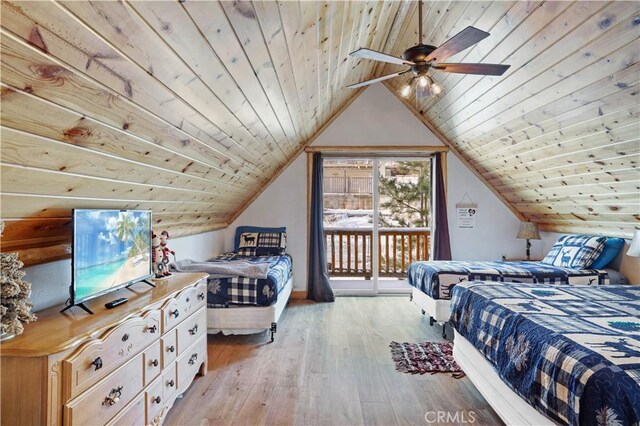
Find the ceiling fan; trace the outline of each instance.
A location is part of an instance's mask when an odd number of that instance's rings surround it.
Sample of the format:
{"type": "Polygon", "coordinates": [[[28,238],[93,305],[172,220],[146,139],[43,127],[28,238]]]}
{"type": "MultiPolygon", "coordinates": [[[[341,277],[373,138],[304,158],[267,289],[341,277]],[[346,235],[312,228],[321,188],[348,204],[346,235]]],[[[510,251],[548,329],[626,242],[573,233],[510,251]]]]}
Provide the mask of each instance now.
{"type": "Polygon", "coordinates": [[[474,45],[491,34],[470,26],[460,32],[438,47],[422,43],[422,1],[418,1],[419,25],[419,44],[409,48],[404,51],[401,58],[366,48],[361,48],[349,54],[353,57],[368,59],[395,64],[411,66],[408,69],[350,85],[347,88],[357,88],[403,75],[412,72],[413,76],[410,82],[400,92],[405,98],[409,95],[412,83],[416,82],[416,98],[423,98],[432,94],[436,95],[441,92],[441,88],[437,85],[429,74],[432,69],[440,72],[501,76],[511,65],[470,63],[447,63],[441,62],[448,58],[474,45]]]}

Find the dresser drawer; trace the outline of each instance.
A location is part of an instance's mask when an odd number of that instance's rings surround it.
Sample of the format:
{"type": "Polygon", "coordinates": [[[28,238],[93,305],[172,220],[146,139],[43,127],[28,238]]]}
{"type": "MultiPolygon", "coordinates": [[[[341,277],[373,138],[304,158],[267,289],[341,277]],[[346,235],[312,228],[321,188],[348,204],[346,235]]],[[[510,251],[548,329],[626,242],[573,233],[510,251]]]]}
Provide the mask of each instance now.
{"type": "Polygon", "coordinates": [[[79,395],[80,393],[130,359],[155,340],[159,339],[160,334],[161,310],[152,310],[140,317],[133,317],[106,331],[103,335],[84,344],[71,356],[63,361],[63,401],[65,402],[79,395]]]}
{"type": "Polygon", "coordinates": [[[103,424],[113,418],[144,389],[143,378],[143,354],[139,354],[101,382],[66,405],[64,409],[64,422],[68,425],[86,425],[103,424]]]}
{"type": "Polygon", "coordinates": [[[193,378],[198,371],[202,363],[206,361],[207,353],[207,340],[206,335],[202,335],[194,345],[188,348],[181,354],[176,363],[177,371],[177,387],[182,393],[191,382],[193,378]]]}
{"type": "Polygon", "coordinates": [[[163,332],[166,332],[186,319],[190,315],[202,306],[206,306],[206,281],[202,279],[196,286],[187,288],[182,291],[174,298],[166,302],[162,309],[163,327],[163,332]]]}
{"type": "Polygon", "coordinates": [[[157,377],[161,374],[162,369],[161,358],[161,342],[157,341],[147,348],[144,352],[144,382],[146,386],[153,381],[157,377]]]}
{"type": "Polygon", "coordinates": [[[203,307],[180,324],[177,329],[177,342],[178,356],[183,355],[184,350],[193,344],[201,335],[206,334],[206,315],[205,308],[203,307]]]}
{"type": "Polygon", "coordinates": [[[163,394],[163,387],[164,389],[162,378],[159,378],[148,387],[145,392],[147,420],[147,424],[152,423],[154,418],[161,412],[166,400],[163,394]]]}
{"type": "Polygon", "coordinates": [[[146,424],[145,419],[145,394],[140,394],[140,395],[111,420],[107,424],[107,426],[134,426],[146,424]]]}
{"type": "Polygon", "coordinates": [[[162,337],[161,341],[162,347],[162,355],[163,369],[165,368],[174,362],[177,356],[177,337],[176,339],[177,330],[173,329],[162,337]]]}
{"type": "Polygon", "coordinates": [[[163,372],[162,380],[163,386],[163,392],[164,398],[166,402],[170,401],[177,392],[177,374],[176,363],[174,363],[163,372]]]}

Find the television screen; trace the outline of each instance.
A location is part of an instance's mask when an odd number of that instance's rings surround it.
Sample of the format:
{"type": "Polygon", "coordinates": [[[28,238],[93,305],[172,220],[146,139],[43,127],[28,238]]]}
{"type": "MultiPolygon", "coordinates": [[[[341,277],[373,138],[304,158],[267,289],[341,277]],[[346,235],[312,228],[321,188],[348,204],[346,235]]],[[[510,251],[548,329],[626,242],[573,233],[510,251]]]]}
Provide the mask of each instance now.
{"type": "Polygon", "coordinates": [[[151,244],[151,211],[133,210],[109,210],[75,209],[73,215],[73,255],[71,303],[77,304],[135,282],[148,278],[152,275],[151,244]]]}

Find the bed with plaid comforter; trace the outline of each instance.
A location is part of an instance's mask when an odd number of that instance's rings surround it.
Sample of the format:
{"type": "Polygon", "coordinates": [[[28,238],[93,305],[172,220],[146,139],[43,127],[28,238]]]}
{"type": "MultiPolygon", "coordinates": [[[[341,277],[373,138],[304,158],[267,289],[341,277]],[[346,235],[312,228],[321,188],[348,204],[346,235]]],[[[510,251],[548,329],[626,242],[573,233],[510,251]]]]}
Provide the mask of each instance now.
{"type": "Polygon", "coordinates": [[[226,253],[209,260],[209,262],[221,262],[239,260],[243,260],[251,262],[266,262],[270,264],[266,279],[249,278],[245,277],[209,278],[208,283],[207,308],[227,308],[232,305],[269,306],[276,302],[280,292],[292,275],[292,258],[288,254],[277,256],[240,256],[235,253],[226,253]]]}
{"type": "Polygon", "coordinates": [[[458,283],[476,281],[511,282],[545,284],[577,284],[596,285],[609,284],[609,277],[606,271],[589,269],[579,270],[552,266],[541,262],[529,261],[510,262],[502,261],[418,261],[411,264],[407,271],[407,279],[409,284],[435,299],[447,300],[451,298],[451,291],[458,283]]]}
{"type": "Polygon", "coordinates": [[[640,421],[640,286],[563,286],[553,287],[530,284],[509,284],[472,282],[459,285],[453,289],[451,310],[453,327],[491,362],[499,376],[521,397],[543,414],[561,424],[579,425],[637,425],[640,421]]]}

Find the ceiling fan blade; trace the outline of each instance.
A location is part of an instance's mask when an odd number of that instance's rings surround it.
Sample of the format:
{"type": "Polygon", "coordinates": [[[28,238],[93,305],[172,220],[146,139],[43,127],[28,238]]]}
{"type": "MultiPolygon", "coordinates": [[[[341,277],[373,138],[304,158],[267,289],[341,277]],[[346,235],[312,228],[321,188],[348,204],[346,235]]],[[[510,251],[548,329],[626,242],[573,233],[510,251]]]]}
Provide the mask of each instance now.
{"type": "Polygon", "coordinates": [[[490,34],[471,26],[469,26],[448,40],[428,55],[425,61],[429,61],[440,62],[472,46],[490,35],[490,34]]]}
{"type": "Polygon", "coordinates": [[[501,76],[509,69],[510,65],[494,64],[466,63],[440,63],[432,67],[439,71],[454,73],[456,73],[486,75],[501,76]]]}
{"type": "Polygon", "coordinates": [[[382,81],[402,75],[410,71],[411,70],[405,70],[407,71],[403,71],[390,74],[373,79],[353,84],[346,86],[348,88],[357,88],[368,85],[378,82],[382,81]]]}
{"type": "Polygon", "coordinates": [[[380,52],[373,50],[365,48],[361,48],[349,54],[354,57],[367,59],[401,65],[414,65],[414,62],[406,60],[380,52]]]}

